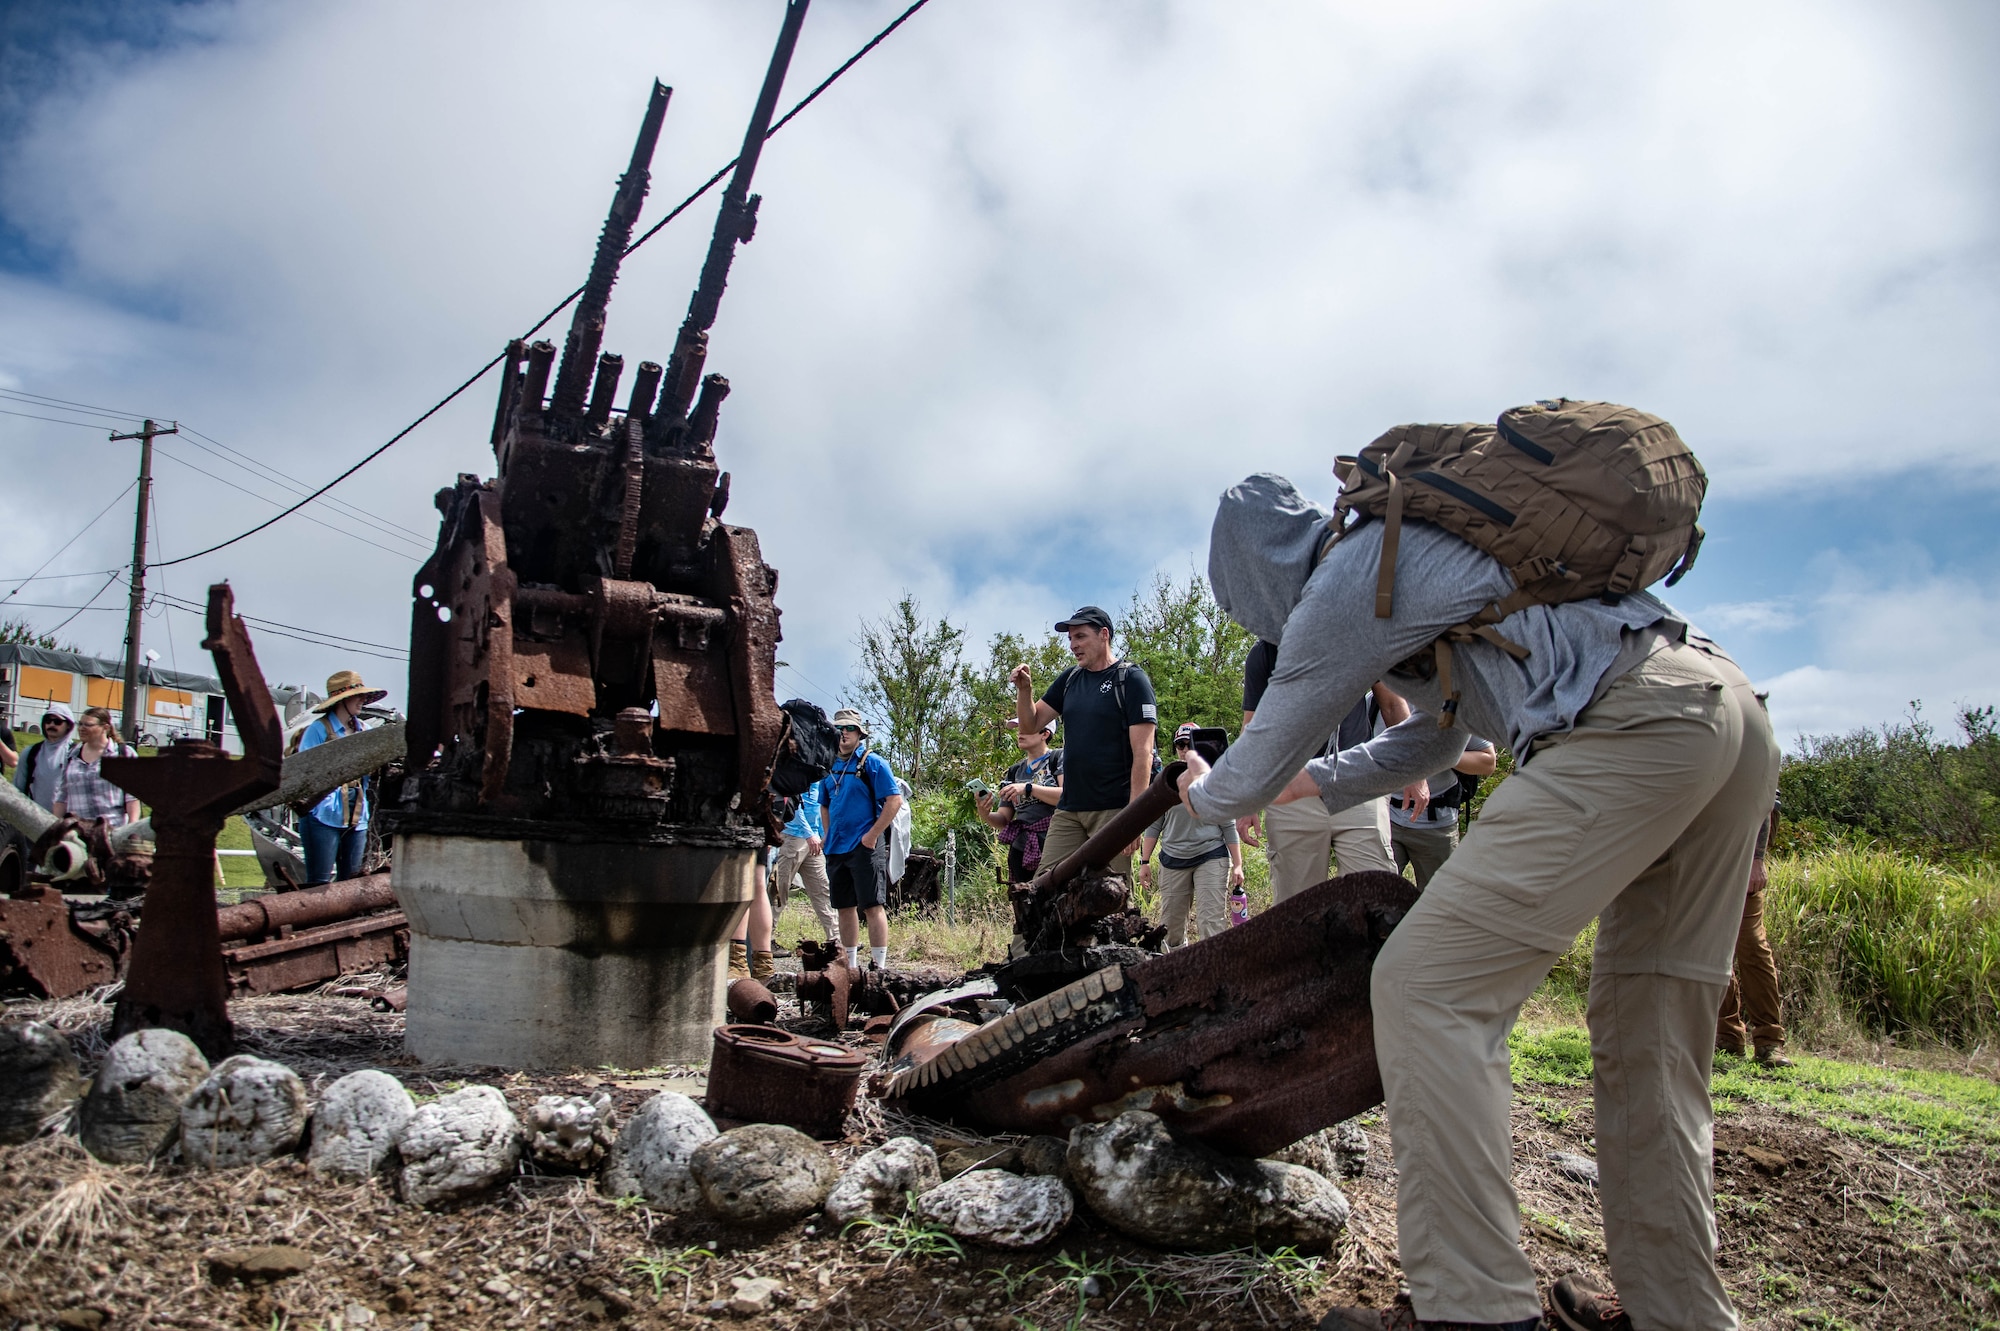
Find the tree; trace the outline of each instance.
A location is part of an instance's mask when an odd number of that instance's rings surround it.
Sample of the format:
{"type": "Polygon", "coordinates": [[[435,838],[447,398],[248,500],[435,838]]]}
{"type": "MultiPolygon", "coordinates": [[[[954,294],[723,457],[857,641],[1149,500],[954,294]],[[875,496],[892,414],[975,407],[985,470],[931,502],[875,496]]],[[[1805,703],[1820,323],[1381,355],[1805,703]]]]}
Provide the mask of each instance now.
{"type": "Polygon", "coordinates": [[[944,618],[927,621],[916,598],[906,591],[891,612],[880,621],[862,621],[860,677],[852,700],[859,710],[880,722],[875,742],[915,792],[927,791],[952,774],[940,768],[940,758],[961,748],[966,708],[966,672],[962,659],[965,632],[944,618]]]}
{"type": "Polygon", "coordinates": [[[1214,597],[1205,578],[1191,570],[1185,585],[1159,574],[1148,591],[1134,595],[1124,615],[1116,645],[1119,653],[1144,668],[1157,693],[1163,750],[1174,729],[1186,722],[1227,729],[1232,735],[1241,729],[1242,666],[1256,638],[1228,617],[1214,597]]]}
{"type": "Polygon", "coordinates": [[[63,642],[54,635],[40,631],[21,618],[11,617],[0,621],[0,644],[19,644],[83,655],[83,649],[74,642],[63,642]]]}

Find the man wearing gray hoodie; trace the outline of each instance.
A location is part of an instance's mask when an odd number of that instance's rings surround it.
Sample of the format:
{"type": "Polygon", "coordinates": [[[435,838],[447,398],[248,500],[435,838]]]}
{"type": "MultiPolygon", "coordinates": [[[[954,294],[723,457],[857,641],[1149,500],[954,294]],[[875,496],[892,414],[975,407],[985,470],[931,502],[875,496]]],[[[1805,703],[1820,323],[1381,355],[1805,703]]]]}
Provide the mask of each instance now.
{"type": "Polygon", "coordinates": [[[1374,1029],[1398,1171],[1399,1250],[1411,1302],[1394,1310],[1335,1310],[1330,1326],[1396,1327],[1446,1322],[1529,1328],[1542,1313],[1533,1270],[1518,1246],[1519,1210],[1511,1184],[1510,1083],[1506,1038],[1521,1005],[1587,923],[1600,920],[1588,1011],[1605,1234],[1617,1296],[1572,1276],[1551,1291],[1557,1317],[1570,1328],[1734,1328],[1737,1320],[1716,1268],[1707,1084],[1715,1013],[1726,985],[1757,823],[1775,788],[1778,756],[1768,720],[1741,670],[1664,603],[1647,593],[1523,609],[1496,627],[1530,653],[1519,661],[1484,640],[1448,647],[1461,700],[1449,727],[1431,644],[1514,586],[1498,561],[1437,526],[1406,519],[1397,560],[1393,616],[1374,615],[1382,523],[1366,522],[1324,550],[1333,517],[1279,477],[1261,473],[1225,492],[1212,531],[1209,579],[1220,604],[1239,623],[1280,650],[1254,721],[1211,770],[1195,756],[1182,783],[1184,804],[1203,823],[1235,818],[1274,802],[1311,797],[1336,812],[1457,764],[1469,732],[1496,738],[1517,755],[1518,770],[1490,796],[1474,829],[1384,946],[1373,973],[1374,1029]],[[1362,745],[1318,757],[1340,716],[1379,678],[1411,703],[1412,716],[1362,745]]]}

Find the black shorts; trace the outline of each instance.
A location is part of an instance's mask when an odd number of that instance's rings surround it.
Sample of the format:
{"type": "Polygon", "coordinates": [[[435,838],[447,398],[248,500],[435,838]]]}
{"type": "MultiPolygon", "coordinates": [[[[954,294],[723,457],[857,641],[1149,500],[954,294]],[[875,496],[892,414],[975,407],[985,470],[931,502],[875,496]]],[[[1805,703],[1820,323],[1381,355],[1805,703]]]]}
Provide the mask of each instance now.
{"type": "Polygon", "coordinates": [[[830,903],[836,910],[886,906],[888,850],[888,838],[886,831],[873,850],[859,844],[846,853],[826,856],[830,903]]]}

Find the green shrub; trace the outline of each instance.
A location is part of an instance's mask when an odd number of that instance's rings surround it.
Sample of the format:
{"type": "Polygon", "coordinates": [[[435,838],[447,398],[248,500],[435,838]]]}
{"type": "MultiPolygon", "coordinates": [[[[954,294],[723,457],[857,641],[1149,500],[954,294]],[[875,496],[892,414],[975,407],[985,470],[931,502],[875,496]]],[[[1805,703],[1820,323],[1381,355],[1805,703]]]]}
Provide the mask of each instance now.
{"type": "MultiPolygon", "coordinates": [[[[1765,903],[1766,930],[1779,968],[1786,1024],[1804,1030],[1856,1027],[1878,1034],[1922,1037],[1963,1046],[2000,1034],[2000,872],[1986,866],[1963,872],[1909,855],[1877,850],[1836,850],[1770,860],[1765,903]]],[[[1560,1009],[1575,1010],[1587,999],[1594,925],[1557,961],[1540,995],[1560,1009]]]]}
{"type": "Polygon", "coordinates": [[[1876,730],[1860,729],[1844,735],[1802,736],[1797,754],[1787,756],[1780,773],[1780,798],[1785,813],[1778,849],[1804,851],[1855,847],[1876,841],[1929,856],[1964,862],[2000,853],[2000,732],[1993,707],[1963,707],[1955,717],[1963,742],[1955,745],[1939,739],[1914,702],[1907,721],[1876,730]]]}

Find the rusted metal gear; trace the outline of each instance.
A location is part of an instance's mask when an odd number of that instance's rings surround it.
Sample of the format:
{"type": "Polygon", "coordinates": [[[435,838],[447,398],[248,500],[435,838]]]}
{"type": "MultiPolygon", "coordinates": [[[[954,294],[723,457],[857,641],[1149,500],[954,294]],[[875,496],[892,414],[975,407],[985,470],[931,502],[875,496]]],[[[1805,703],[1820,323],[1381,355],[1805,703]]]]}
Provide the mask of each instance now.
{"type": "Polygon", "coordinates": [[[920,1112],[958,1118],[995,1130],[1061,1134],[1080,1123],[1102,1122],[1133,1108],[1157,1113],[1177,1130],[1231,1153],[1261,1156],[1382,1102],[1373,1038],[1369,980],[1376,953],[1416,899],[1416,889],[1397,875],[1372,871],[1331,880],[1264,912],[1249,924],[1135,965],[1109,967],[995,1018],[892,1079],[884,1093],[920,1112]]]}

